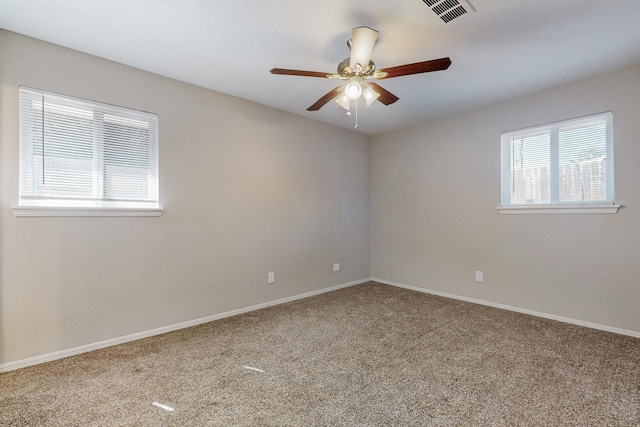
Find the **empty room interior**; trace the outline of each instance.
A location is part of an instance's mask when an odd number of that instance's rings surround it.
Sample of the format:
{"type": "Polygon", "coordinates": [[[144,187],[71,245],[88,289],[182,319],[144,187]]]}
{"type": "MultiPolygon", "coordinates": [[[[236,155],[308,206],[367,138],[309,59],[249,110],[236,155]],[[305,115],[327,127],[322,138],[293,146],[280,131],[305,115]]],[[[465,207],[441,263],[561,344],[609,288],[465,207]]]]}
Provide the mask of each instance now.
{"type": "Polygon", "coordinates": [[[290,0],[233,2],[125,0],[94,2],[74,0],[0,0],[0,425],[300,425],[640,425],[640,2],[633,0],[396,0],[305,2],[290,0]]]}

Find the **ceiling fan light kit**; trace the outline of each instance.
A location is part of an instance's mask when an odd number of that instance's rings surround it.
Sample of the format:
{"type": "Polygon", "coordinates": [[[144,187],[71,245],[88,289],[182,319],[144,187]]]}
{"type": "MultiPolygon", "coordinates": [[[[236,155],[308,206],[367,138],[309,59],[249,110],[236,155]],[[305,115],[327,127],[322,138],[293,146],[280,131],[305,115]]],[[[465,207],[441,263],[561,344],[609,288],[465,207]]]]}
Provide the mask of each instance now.
{"type": "Polygon", "coordinates": [[[337,87],[323,96],[306,110],[311,111],[316,111],[334,99],[343,108],[347,110],[347,115],[351,115],[350,109],[351,101],[355,101],[356,113],[356,128],[358,127],[357,120],[357,104],[359,99],[364,97],[367,107],[377,100],[386,106],[395,103],[399,98],[377,84],[368,80],[374,79],[378,80],[447,69],[451,63],[450,58],[443,58],[425,61],[377,70],[375,64],[371,59],[376,40],[379,32],[368,27],[357,27],[352,30],[352,36],[347,45],[351,51],[350,57],[345,59],[338,64],[337,73],[325,73],[321,72],[275,68],[271,70],[271,74],[292,75],[310,77],[317,77],[344,80],[345,84],[337,87]]]}

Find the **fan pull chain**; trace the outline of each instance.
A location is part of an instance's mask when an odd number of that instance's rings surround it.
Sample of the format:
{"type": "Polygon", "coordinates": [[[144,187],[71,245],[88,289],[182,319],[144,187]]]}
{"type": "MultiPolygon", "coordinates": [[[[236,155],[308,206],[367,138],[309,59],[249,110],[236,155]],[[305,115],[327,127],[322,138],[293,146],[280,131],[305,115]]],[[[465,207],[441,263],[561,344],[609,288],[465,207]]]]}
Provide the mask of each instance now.
{"type": "Polygon", "coordinates": [[[355,127],[357,130],[358,126],[358,101],[356,98],[355,102],[355,106],[356,118],[355,127]]]}

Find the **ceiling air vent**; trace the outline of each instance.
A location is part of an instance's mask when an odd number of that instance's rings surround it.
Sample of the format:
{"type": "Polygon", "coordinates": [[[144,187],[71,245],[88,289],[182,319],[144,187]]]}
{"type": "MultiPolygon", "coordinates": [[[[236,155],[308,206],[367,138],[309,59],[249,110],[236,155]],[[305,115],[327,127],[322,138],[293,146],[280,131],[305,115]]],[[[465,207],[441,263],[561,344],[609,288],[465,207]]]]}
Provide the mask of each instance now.
{"type": "Polygon", "coordinates": [[[423,0],[433,11],[438,16],[446,23],[447,23],[468,13],[469,12],[474,10],[469,3],[463,0],[423,0]]]}

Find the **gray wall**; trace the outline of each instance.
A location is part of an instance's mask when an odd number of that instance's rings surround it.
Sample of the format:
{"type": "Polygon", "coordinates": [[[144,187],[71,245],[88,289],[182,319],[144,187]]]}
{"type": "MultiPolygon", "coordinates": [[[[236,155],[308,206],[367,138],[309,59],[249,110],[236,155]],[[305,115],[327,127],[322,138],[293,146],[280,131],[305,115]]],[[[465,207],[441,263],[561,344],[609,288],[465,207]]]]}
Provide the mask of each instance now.
{"type": "Polygon", "coordinates": [[[372,221],[371,252],[372,277],[390,282],[577,320],[640,333],[640,119],[640,65],[620,71],[568,84],[542,92],[456,116],[374,137],[372,141],[371,186],[372,221]],[[501,215],[495,210],[500,203],[500,133],[505,131],[597,113],[613,110],[616,201],[626,206],[616,214],[501,215]],[[484,284],[475,283],[475,270],[484,271],[484,284]]]}
{"type": "Polygon", "coordinates": [[[640,167],[640,66],[577,82],[500,104],[371,138],[11,33],[0,29],[0,365],[159,328],[373,277],[386,281],[640,333],[640,279],[640,167]],[[9,207],[18,201],[18,84],[158,113],[160,118],[160,193],[164,214],[158,218],[16,218],[9,207]],[[500,215],[500,132],[609,110],[613,110],[617,201],[626,206],[616,215],[500,215]],[[474,270],[484,270],[485,281],[481,286],[474,281],[474,270]],[[276,285],[265,284],[268,271],[276,271],[276,285]],[[341,262],[342,272],[330,272],[333,262],[341,262]]]}
{"type": "Polygon", "coordinates": [[[0,365],[162,327],[369,278],[369,149],[368,137],[35,40],[0,30],[0,365]],[[18,202],[18,84],[51,91],[159,113],[160,195],[164,213],[160,218],[15,218],[10,207],[18,202]],[[267,272],[276,271],[276,284],[267,285],[267,272]],[[332,273],[332,263],[341,262],[341,272],[332,273]]]}

